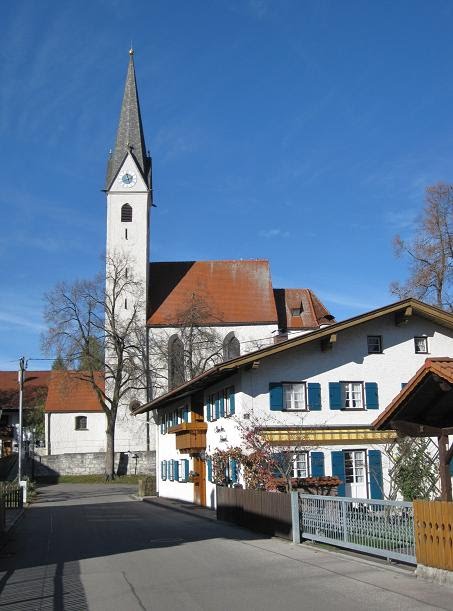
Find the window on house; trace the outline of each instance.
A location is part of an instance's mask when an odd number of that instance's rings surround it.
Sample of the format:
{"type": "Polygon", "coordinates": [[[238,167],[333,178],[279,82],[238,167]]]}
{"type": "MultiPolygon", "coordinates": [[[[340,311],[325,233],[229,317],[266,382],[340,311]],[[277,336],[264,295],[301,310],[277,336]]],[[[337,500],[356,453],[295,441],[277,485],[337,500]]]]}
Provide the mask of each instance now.
{"type": "Polygon", "coordinates": [[[414,337],[415,353],[428,353],[428,338],[426,337],[421,336],[419,337],[414,337]]]}
{"type": "Polygon", "coordinates": [[[87,417],[85,416],[77,416],[75,419],[75,429],[78,430],[87,430],[87,417]]]}
{"type": "Polygon", "coordinates": [[[128,231],[126,227],[125,232],[125,238],[127,241],[128,237],[128,231]]]}
{"type": "Polygon", "coordinates": [[[345,479],[345,483],[350,484],[357,484],[364,483],[366,476],[366,468],[365,451],[361,450],[357,451],[344,451],[345,479]]]}
{"type": "Polygon", "coordinates": [[[382,353],[382,336],[376,335],[372,335],[367,337],[367,341],[368,351],[369,354],[377,354],[382,353]]]}
{"type": "Polygon", "coordinates": [[[293,455],[293,477],[298,478],[305,478],[309,476],[308,459],[308,452],[303,452],[293,455]]]}
{"type": "Polygon", "coordinates": [[[284,403],[284,410],[302,410],[306,409],[305,390],[305,383],[283,383],[284,403]]]}
{"type": "Polygon", "coordinates": [[[301,315],[303,311],[302,307],[297,307],[299,308],[292,308],[291,311],[291,316],[295,317],[297,316],[301,316],[301,315]]]}
{"type": "Polygon", "coordinates": [[[228,333],[224,340],[223,345],[223,359],[224,361],[232,359],[240,356],[240,344],[238,338],[234,335],[234,331],[230,333],[228,333]]]}
{"type": "Polygon", "coordinates": [[[170,338],[168,345],[168,384],[169,390],[177,387],[185,381],[184,362],[184,346],[179,336],[175,335],[170,338]]]}
{"type": "Polygon", "coordinates": [[[341,382],[342,400],[342,404],[345,409],[364,409],[363,392],[363,382],[341,382]]]}
{"type": "Polygon", "coordinates": [[[121,222],[132,222],[132,207],[127,203],[121,207],[121,222]]]}
{"type": "Polygon", "coordinates": [[[225,400],[225,416],[229,416],[235,413],[235,403],[234,390],[234,386],[233,386],[226,388],[224,392],[225,400]]]}

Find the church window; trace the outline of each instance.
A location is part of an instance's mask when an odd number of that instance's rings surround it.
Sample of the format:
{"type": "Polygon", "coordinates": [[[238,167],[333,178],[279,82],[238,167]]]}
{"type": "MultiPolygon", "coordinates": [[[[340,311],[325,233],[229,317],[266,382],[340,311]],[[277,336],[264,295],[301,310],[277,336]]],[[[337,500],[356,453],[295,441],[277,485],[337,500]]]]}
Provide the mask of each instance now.
{"type": "Polygon", "coordinates": [[[178,386],[185,381],[184,362],[184,347],[180,338],[176,334],[170,338],[168,345],[168,384],[169,390],[178,386]]]}
{"type": "Polygon", "coordinates": [[[127,311],[128,306],[127,299],[128,298],[125,298],[124,307],[127,311]]]}
{"type": "Polygon", "coordinates": [[[226,336],[223,343],[223,360],[225,361],[230,359],[235,358],[240,356],[240,344],[238,339],[233,332],[229,332],[226,336]]]}
{"type": "Polygon", "coordinates": [[[77,416],[75,419],[75,429],[78,430],[87,430],[87,417],[85,416],[77,416]]]}
{"type": "Polygon", "coordinates": [[[128,230],[126,227],[125,232],[125,238],[127,241],[128,237],[128,230]]]}
{"type": "Polygon", "coordinates": [[[127,203],[121,207],[121,222],[132,222],[132,207],[127,203]]]}

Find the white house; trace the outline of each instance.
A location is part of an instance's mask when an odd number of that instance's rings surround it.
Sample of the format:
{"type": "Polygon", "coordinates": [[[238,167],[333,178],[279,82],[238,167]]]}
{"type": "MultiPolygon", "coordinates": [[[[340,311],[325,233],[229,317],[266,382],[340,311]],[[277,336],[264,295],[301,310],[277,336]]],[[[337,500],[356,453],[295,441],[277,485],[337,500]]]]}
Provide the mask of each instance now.
{"type": "MultiPolygon", "coordinates": [[[[336,475],[343,481],[338,494],[381,499],[388,491],[388,461],[384,447],[396,437],[392,431],[374,431],[370,425],[423,363],[427,356],[450,356],[453,352],[453,315],[415,300],[408,299],[305,334],[223,363],[136,410],[138,414],[151,410],[160,426],[157,447],[158,489],[160,495],[213,506],[215,502],[209,457],[217,448],[224,449],[241,444],[240,425],[252,417],[262,423],[268,439],[276,445],[306,446],[294,456],[294,475],[300,477],[311,475],[336,475]]],[[[233,461],[227,475],[231,481],[242,481],[240,470],[233,461]]]]}

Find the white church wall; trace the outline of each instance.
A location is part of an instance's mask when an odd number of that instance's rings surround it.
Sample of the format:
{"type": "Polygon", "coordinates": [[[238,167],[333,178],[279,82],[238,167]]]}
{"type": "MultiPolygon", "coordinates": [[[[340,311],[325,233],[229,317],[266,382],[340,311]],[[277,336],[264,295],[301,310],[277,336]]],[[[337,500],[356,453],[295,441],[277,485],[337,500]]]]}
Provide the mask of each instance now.
{"type": "Polygon", "coordinates": [[[105,452],[105,440],[106,418],[104,413],[94,412],[72,412],[70,413],[54,413],[46,414],[46,440],[49,440],[49,420],[50,422],[50,450],[51,454],[97,452],[105,452]],[[87,428],[84,430],[76,430],[76,418],[84,415],[87,419],[87,428]]]}

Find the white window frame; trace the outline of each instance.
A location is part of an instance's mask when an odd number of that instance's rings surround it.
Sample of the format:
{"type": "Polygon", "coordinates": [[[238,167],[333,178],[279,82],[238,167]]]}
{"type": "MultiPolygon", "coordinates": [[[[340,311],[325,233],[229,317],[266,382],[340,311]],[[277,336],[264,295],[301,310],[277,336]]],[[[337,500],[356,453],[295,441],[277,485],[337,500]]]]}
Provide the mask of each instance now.
{"type": "Polygon", "coordinates": [[[367,344],[368,354],[381,354],[383,351],[382,346],[383,344],[381,335],[368,335],[367,338],[367,344]],[[371,349],[370,346],[373,342],[377,348],[378,349],[371,349]]]}
{"type": "Polygon", "coordinates": [[[215,404],[216,402],[216,398],[218,395],[218,393],[214,393],[210,395],[209,394],[208,402],[209,400],[211,418],[210,419],[211,423],[212,422],[217,420],[216,410],[216,406],[215,404]]]}
{"type": "Polygon", "coordinates": [[[286,411],[307,411],[307,388],[305,382],[282,382],[283,390],[283,409],[286,411]]]}
{"type": "Polygon", "coordinates": [[[429,353],[428,344],[428,337],[426,336],[415,336],[414,339],[414,349],[416,354],[427,354],[429,353]],[[421,340],[423,340],[425,349],[419,349],[418,343],[417,342],[421,340]]]}
{"type": "Polygon", "coordinates": [[[356,449],[352,450],[344,450],[345,480],[345,484],[367,484],[367,454],[366,450],[360,449],[356,449]],[[363,455],[363,463],[359,459],[362,457],[358,455],[363,455]],[[348,460],[347,457],[348,454],[352,456],[348,460]]]}
{"type": "Polygon", "coordinates": [[[308,452],[303,451],[295,453],[292,458],[292,477],[297,478],[305,478],[310,476],[310,472],[309,457],[308,452]],[[298,467],[301,462],[303,464],[303,468],[298,467]]]}
{"type": "Polygon", "coordinates": [[[364,391],[364,383],[356,381],[340,381],[341,387],[342,409],[349,410],[365,410],[364,391]],[[348,400],[350,402],[357,402],[357,405],[347,405],[348,400]]]}

